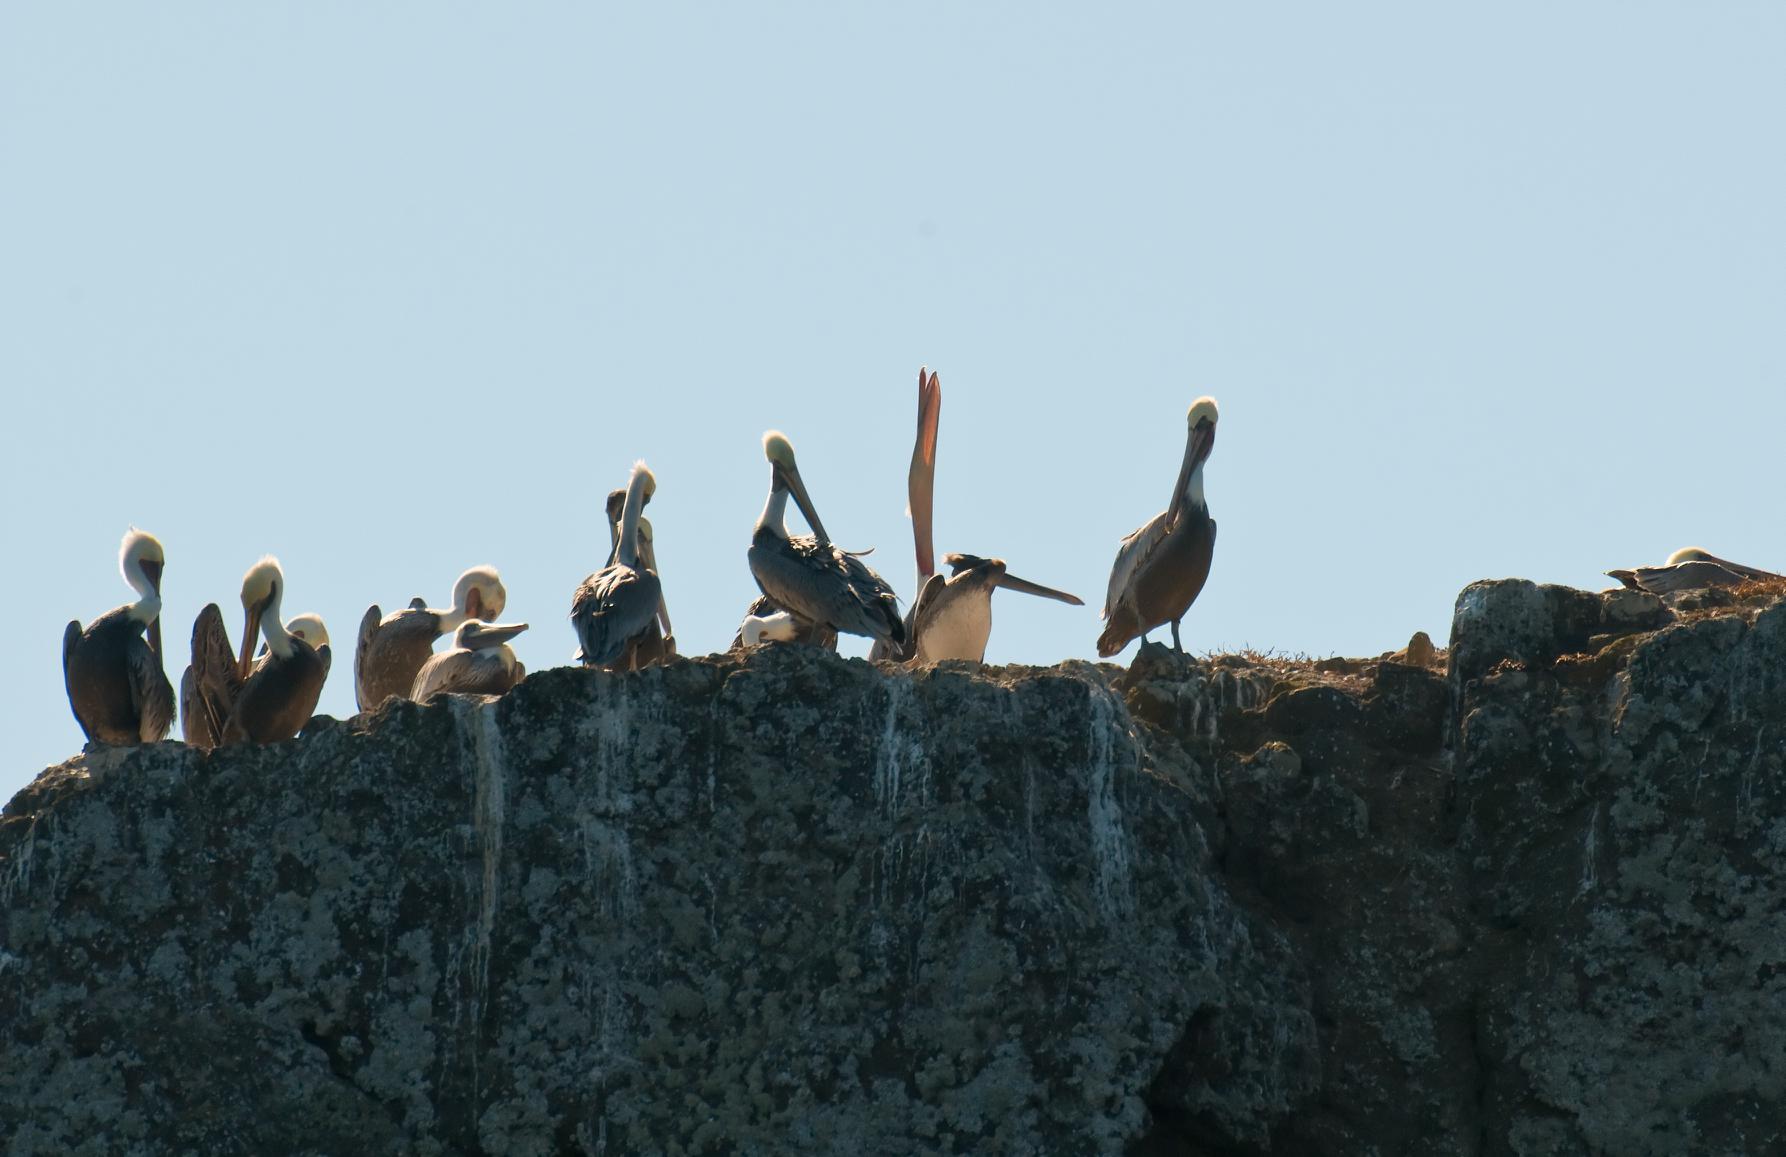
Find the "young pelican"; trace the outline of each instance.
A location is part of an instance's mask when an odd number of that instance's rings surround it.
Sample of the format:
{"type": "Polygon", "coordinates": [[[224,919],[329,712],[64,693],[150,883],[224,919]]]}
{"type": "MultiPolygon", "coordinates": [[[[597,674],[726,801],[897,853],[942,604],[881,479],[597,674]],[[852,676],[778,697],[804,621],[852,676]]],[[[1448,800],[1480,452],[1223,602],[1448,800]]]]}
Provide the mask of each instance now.
{"type": "Polygon", "coordinates": [[[634,671],[645,665],[640,646],[657,623],[657,613],[661,600],[661,582],[656,574],[644,566],[639,549],[639,524],[646,490],[655,488],[655,479],[642,460],[634,465],[624,499],[619,537],[613,562],[586,578],[573,597],[571,620],[581,645],[579,659],[585,666],[634,671]]]}
{"type": "Polygon", "coordinates": [[[837,547],[830,540],[808,496],[798,470],[792,446],[782,434],[772,430],[763,437],[764,452],[772,467],[770,495],[755,528],[748,558],[750,569],[764,595],[799,620],[838,631],[866,636],[898,646],[903,644],[907,634],[897,608],[897,597],[887,583],[856,556],[837,547]],[[784,520],[786,501],[791,493],[815,534],[811,536],[789,537],[784,520]]]}
{"type": "Polygon", "coordinates": [[[503,624],[485,623],[474,619],[462,623],[455,632],[453,649],[431,656],[418,673],[411,698],[423,704],[438,694],[454,693],[501,695],[521,681],[526,671],[507,642],[528,628],[526,623],[503,624]]]}
{"type": "MultiPolygon", "coordinates": [[[[639,667],[661,662],[678,653],[661,588],[655,621],[647,630],[645,638],[640,642],[638,654],[639,667]]],[[[608,495],[606,508],[610,531],[610,545],[609,566],[616,561],[626,489],[616,489],[608,495]]],[[[641,514],[638,526],[639,562],[654,575],[659,573],[654,546],[654,533],[650,520],[641,514]]],[[[648,505],[654,493],[655,482],[651,481],[642,499],[642,505],[648,505]]]]}
{"type": "Polygon", "coordinates": [[[132,528],[123,538],[119,563],[125,581],[139,596],[135,602],[117,607],[96,619],[83,630],[78,620],[69,622],[64,633],[63,658],[66,692],[75,718],[89,741],[120,745],[156,742],[165,737],[172,725],[175,711],[173,690],[163,668],[159,615],[161,610],[160,583],[165,563],[163,547],[151,534],[132,528]]]}
{"type": "Polygon", "coordinates": [[[870,659],[913,660],[930,665],[948,658],[983,662],[991,627],[991,596],[998,587],[1083,606],[1080,598],[1009,575],[1003,560],[953,553],[944,558],[952,570],[948,579],[936,573],[932,535],[935,468],[941,397],[939,376],[920,367],[917,433],[908,474],[908,512],[912,520],[919,592],[905,620],[908,639],[903,647],[895,648],[877,641],[870,653],[870,659]]]}
{"type": "Polygon", "coordinates": [[[429,609],[419,598],[403,610],[384,617],[376,604],[369,608],[361,620],[355,657],[355,692],[359,711],[373,710],[388,697],[408,698],[421,668],[433,654],[435,642],[469,620],[495,621],[506,605],[506,592],[496,567],[480,566],[463,571],[454,585],[451,610],[429,609]]]}
{"type": "Polygon", "coordinates": [[[331,649],[326,643],[317,648],[288,630],[278,615],[286,582],[277,560],[269,555],[254,566],[243,579],[242,599],[249,614],[250,627],[243,640],[241,656],[245,679],[221,734],[222,744],[241,742],[268,743],[293,738],[314,713],[331,664],[331,649]],[[260,663],[250,666],[254,626],[264,636],[268,653],[260,663]]]}
{"type": "MultiPolygon", "coordinates": [[[[826,624],[815,624],[801,619],[780,607],[766,596],[760,595],[750,604],[729,648],[733,651],[770,641],[781,642],[796,642],[835,651],[837,646],[837,631],[826,624]]],[[[884,646],[877,641],[873,648],[879,649],[884,646]]]]}
{"type": "Polygon", "coordinates": [[[1610,570],[1605,573],[1621,582],[1625,587],[1659,594],[1715,586],[1736,586],[1746,582],[1779,580],[1783,576],[1719,558],[1698,547],[1689,547],[1674,551],[1662,566],[1610,570]]]}
{"type": "Polygon", "coordinates": [[[1170,622],[1175,648],[1182,652],[1178,623],[1204,587],[1210,567],[1217,530],[1204,498],[1203,467],[1213,448],[1218,414],[1216,400],[1202,396],[1187,411],[1188,440],[1186,450],[1168,508],[1124,539],[1113,565],[1102,617],[1108,622],[1096,645],[1100,656],[1113,656],[1138,635],[1145,644],[1147,631],[1170,622]]]}

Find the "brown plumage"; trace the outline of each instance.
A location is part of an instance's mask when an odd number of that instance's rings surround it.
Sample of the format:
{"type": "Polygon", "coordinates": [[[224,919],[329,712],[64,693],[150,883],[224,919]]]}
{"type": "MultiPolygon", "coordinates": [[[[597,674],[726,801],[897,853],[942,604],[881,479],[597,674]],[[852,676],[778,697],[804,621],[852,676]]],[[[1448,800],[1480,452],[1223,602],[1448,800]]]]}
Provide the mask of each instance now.
{"type": "Polygon", "coordinates": [[[140,596],[137,602],[114,608],[84,628],[75,620],[66,625],[63,643],[65,687],[73,715],[89,740],[122,745],[157,742],[171,729],[175,714],[173,689],[165,674],[161,652],[159,586],[165,558],[161,547],[152,536],[134,529],[125,536],[119,560],[125,579],[140,596]]]}

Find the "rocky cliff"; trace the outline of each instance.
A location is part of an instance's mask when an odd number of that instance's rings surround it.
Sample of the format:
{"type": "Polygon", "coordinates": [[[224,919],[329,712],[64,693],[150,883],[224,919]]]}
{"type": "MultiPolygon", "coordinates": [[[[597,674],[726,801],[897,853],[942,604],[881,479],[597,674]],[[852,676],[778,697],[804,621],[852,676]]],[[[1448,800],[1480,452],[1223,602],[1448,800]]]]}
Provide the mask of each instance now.
{"type": "Polygon", "coordinates": [[[565,669],[538,673],[502,700],[395,706],[263,750],[97,749],[43,774],[0,820],[0,1131],[11,1154],[454,1153],[1666,1154],[1786,1150],[1786,786],[1786,609],[1773,591],[1663,601],[1505,581],[1467,587],[1459,599],[1447,671],[1388,661],[1190,660],[1150,646],[1131,667],[899,671],[788,646],[617,676],[565,669]]]}

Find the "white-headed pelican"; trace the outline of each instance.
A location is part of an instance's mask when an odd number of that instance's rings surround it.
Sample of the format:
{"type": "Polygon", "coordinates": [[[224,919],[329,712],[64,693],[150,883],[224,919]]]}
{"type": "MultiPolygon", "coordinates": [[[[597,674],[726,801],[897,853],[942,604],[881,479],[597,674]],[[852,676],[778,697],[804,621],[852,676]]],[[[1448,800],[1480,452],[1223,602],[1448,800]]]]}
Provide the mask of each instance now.
{"type": "Polygon", "coordinates": [[[1684,590],[1717,586],[1736,586],[1747,582],[1780,580],[1783,576],[1720,558],[1698,547],[1687,547],[1673,552],[1663,565],[1610,570],[1605,573],[1628,588],[1663,594],[1684,590]]]}
{"type": "Polygon", "coordinates": [[[175,715],[174,694],[163,667],[160,624],[160,583],[166,560],[162,546],[151,534],[132,528],[123,538],[119,562],[125,581],[139,596],[135,602],[117,607],[96,619],[83,630],[79,621],[70,621],[64,632],[63,661],[66,689],[72,712],[88,739],[109,744],[136,744],[160,741],[171,728],[175,715]]]}
{"type": "Polygon", "coordinates": [[[781,433],[771,430],[763,438],[764,452],[771,466],[771,489],[763,512],[756,525],[748,558],[753,577],[776,609],[791,612],[798,620],[842,632],[866,636],[898,647],[906,638],[905,626],[897,610],[897,597],[887,583],[855,555],[832,544],[805,490],[790,442],[781,433]],[[815,535],[790,537],[785,526],[785,505],[791,493],[815,535]]]}
{"type": "Polygon", "coordinates": [[[418,673],[411,697],[418,702],[426,702],[436,695],[451,693],[501,695],[521,681],[525,674],[524,668],[507,642],[528,628],[526,623],[487,623],[473,619],[460,624],[455,633],[452,649],[432,656],[418,673]]]}
{"type": "Polygon", "coordinates": [[[405,609],[383,617],[378,605],[371,606],[361,620],[355,658],[355,690],[359,711],[373,710],[388,697],[408,698],[422,665],[431,658],[436,641],[469,620],[495,621],[506,605],[506,592],[496,567],[478,565],[463,572],[455,583],[450,610],[430,609],[418,598],[405,609]]]}
{"type": "Polygon", "coordinates": [[[646,664],[640,648],[656,625],[661,596],[660,577],[644,566],[639,549],[639,525],[646,489],[655,489],[655,478],[642,460],[634,465],[624,499],[619,537],[612,563],[587,577],[574,595],[570,618],[581,645],[579,660],[586,666],[632,671],[646,664]]]}

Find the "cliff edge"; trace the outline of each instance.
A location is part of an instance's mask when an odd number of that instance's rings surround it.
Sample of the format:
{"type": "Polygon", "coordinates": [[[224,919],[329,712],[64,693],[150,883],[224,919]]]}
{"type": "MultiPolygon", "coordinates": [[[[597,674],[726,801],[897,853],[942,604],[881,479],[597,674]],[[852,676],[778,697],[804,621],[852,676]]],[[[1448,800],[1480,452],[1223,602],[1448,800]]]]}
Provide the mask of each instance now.
{"type": "Polygon", "coordinates": [[[317,718],[298,741],[259,749],[98,748],[44,773],[0,817],[0,1111],[9,1153],[634,1153],[1489,1154],[1761,1152],[1786,1148],[1786,887],[1777,870],[1786,851],[1786,607],[1770,589],[1661,599],[1504,581],[1473,584],[1459,596],[1446,672],[1394,661],[1197,660],[1148,646],[1132,665],[898,671],[795,646],[687,661],[631,675],[546,670],[501,699],[398,705],[345,722],[317,718]]]}

